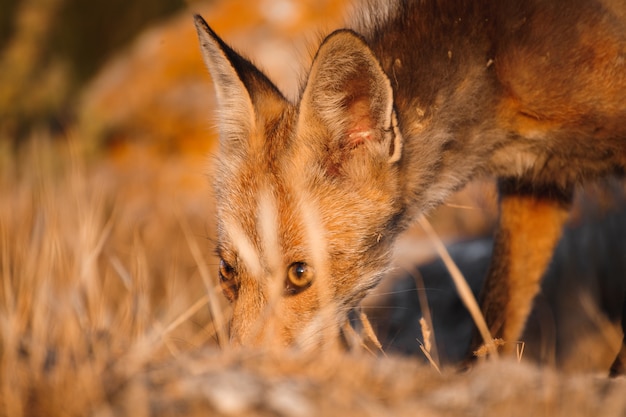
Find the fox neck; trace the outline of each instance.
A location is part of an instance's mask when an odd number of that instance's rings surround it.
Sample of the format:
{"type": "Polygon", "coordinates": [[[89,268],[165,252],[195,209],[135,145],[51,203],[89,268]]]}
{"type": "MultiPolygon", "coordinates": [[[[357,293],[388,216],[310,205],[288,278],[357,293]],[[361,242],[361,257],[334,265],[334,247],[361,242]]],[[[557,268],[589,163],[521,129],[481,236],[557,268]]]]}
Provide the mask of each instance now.
{"type": "Polygon", "coordinates": [[[436,206],[480,171],[480,164],[496,146],[503,135],[494,126],[494,108],[498,91],[493,62],[493,46],[489,40],[489,34],[493,32],[487,10],[475,1],[449,3],[450,10],[441,9],[433,2],[398,2],[396,9],[379,14],[378,22],[371,22],[372,17],[356,19],[355,30],[361,33],[381,64],[391,83],[400,131],[404,139],[403,153],[399,168],[402,187],[400,210],[402,228],[412,222],[416,216],[436,206]],[[420,32],[414,27],[428,27],[420,32]],[[405,36],[410,30],[412,37],[405,36]]]}

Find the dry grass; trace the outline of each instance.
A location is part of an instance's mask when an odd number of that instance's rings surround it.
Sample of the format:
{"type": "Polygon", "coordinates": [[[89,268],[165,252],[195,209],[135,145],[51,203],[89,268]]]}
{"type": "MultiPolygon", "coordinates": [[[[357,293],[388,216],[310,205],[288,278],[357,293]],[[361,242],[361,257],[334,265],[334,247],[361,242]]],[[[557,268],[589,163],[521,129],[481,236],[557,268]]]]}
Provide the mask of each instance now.
{"type": "Polygon", "coordinates": [[[164,175],[172,176],[177,167],[175,162],[164,163],[167,172],[160,173],[138,155],[136,166],[125,170],[100,162],[96,168],[87,169],[78,149],[39,140],[12,159],[8,156],[2,162],[0,217],[1,314],[3,411],[10,416],[37,415],[44,410],[67,410],[69,415],[79,415],[107,397],[121,383],[147,364],[162,358],[174,356],[195,347],[213,344],[216,336],[206,305],[213,292],[214,283],[201,281],[199,274],[210,260],[195,258],[192,251],[209,232],[201,220],[194,225],[195,236],[186,223],[204,217],[208,199],[185,194],[182,178],[166,185],[164,175]]]}
{"type": "Polygon", "coordinates": [[[326,354],[268,353],[218,348],[218,333],[210,317],[228,311],[214,291],[212,250],[209,191],[195,182],[202,178],[200,164],[176,160],[154,161],[138,152],[132,169],[84,158],[76,145],[39,140],[14,157],[3,151],[0,181],[0,274],[0,415],[12,416],[100,416],[249,415],[253,416],[396,415],[621,415],[626,411],[625,381],[593,376],[564,376],[548,370],[502,360],[484,364],[463,375],[446,369],[442,375],[417,360],[374,356],[368,353],[326,354]]]}
{"type": "Polygon", "coordinates": [[[497,357],[498,351],[481,311],[470,287],[457,266],[446,249],[445,246],[425,217],[421,216],[418,220],[419,223],[433,243],[439,255],[449,271],[459,296],[470,313],[475,324],[483,339],[484,346],[490,354],[497,357]]]}

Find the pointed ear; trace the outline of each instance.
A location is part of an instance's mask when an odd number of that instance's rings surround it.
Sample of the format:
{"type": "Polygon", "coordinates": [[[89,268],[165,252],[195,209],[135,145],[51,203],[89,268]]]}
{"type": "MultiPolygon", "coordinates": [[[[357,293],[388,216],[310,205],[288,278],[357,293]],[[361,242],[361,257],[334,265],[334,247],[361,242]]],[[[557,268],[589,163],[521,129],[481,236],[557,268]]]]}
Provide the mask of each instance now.
{"type": "Polygon", "coordinates": [[[391,84],[380,63],[364,40],[355,32],[348,30],[341,30],[333,33],[326,38],[320,47],[314,59],[309,77],[302,96],[300,111],[300,117],[304,120],[312,117],[318,120],[331,132],[330,151],[356,148],[365,145],[374,152],[384,152],[390,163],[398,161],[401,155],[402,140],[393,106],[393,92],[391,84]]]}
{"type": "Polygon", "coordinates": [[[221,142],[233,151],[232,147],[245,147],[249,145],[249,140],[255,136],[256,125],[265,118],[274,117],[273,113],[278,113],[286,101],[279,91],[262,72],[246,59],[234,51],[212,30],[201,16],[195,14],[194,18],[204,62],[210,73],[214,83],[219,108],[218,112],[221,142]]]}

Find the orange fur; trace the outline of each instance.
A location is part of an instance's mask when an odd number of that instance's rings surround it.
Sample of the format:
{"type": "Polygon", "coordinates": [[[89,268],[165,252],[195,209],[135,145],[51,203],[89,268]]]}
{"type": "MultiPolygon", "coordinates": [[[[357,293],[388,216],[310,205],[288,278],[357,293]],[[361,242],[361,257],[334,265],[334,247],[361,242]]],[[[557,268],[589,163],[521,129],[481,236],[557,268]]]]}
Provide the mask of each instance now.
{"type": "Polygon", "coordinates": [[[541,279],[555,247],[561,235],[562,227],[568,216],[568,209],[561,202],[524,195],[504,195],[500,204],[499,232],[496,236],[497,256],[492,264],[485,286],[482,303],[484,316],[491,325],[492,336],[504,339],[506,343],[504,350],[512,352],[515,347],[514,343],[522,332],[527,316],[530,311],[534,297],[539,289],[541,279]]]}

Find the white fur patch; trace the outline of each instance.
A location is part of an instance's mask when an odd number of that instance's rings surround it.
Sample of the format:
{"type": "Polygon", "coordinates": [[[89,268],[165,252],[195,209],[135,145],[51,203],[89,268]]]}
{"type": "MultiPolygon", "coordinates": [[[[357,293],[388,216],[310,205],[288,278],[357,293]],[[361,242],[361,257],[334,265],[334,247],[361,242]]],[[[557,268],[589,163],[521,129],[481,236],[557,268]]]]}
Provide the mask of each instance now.
{"type": "Polygon", "coordinates": [[[278,212],[275,197],[271,191],[266,188],[259,193],[257,214],[258,213],[257,225],[258,231],[262,246],[263,256],[272,277],[271,281],[273,289],[272,293],[277,293],[282,290],[282,263],[281,250],[278,233],[279,229],[278,221],[278,212]]]}
{"type": "Polygon", "coordinates": [[[402,134],[398,126],[397,117],[394,111],[392,109],[392,117],[391,122],[393,135],[394,145],[394,152],[390,157],[388,163],[394,163],[399,161],[402,155],[402,149],[404,141],[402,134]]]}
{"type": "Polygon", "coordinates": [[[301,219],[305,229],[306,237],[306,241],[309,247],[309,252],[311,257],[311,261],[316,271],[316,277],[323,276],[323,280],[327,274],[327,254],[325,230],[320,216],[319,209],[313,206],[311,198],[305,195],[301,191],[299,202],[299,208],[301,215],[301,219]]]}
{"type": "Polygon", "coordinates": [[[239,225],[239,224],[231,219],[224,219],[224,228],[230,240],[233,244],[239,256],[242,260],[247,270],[254,276],[260,276],[263,274],[263,270],[260,257],[256,247],[239,225]]]}
{"type": "Polygon", "coordinates": [[[512,176],[522,176],[526,174],[534,168],[536,164],[544,160],[534,153],[520,147],[516,149],[507,148],[495,152],[491,159],[494,164],[501,174],[512,176]]]}

